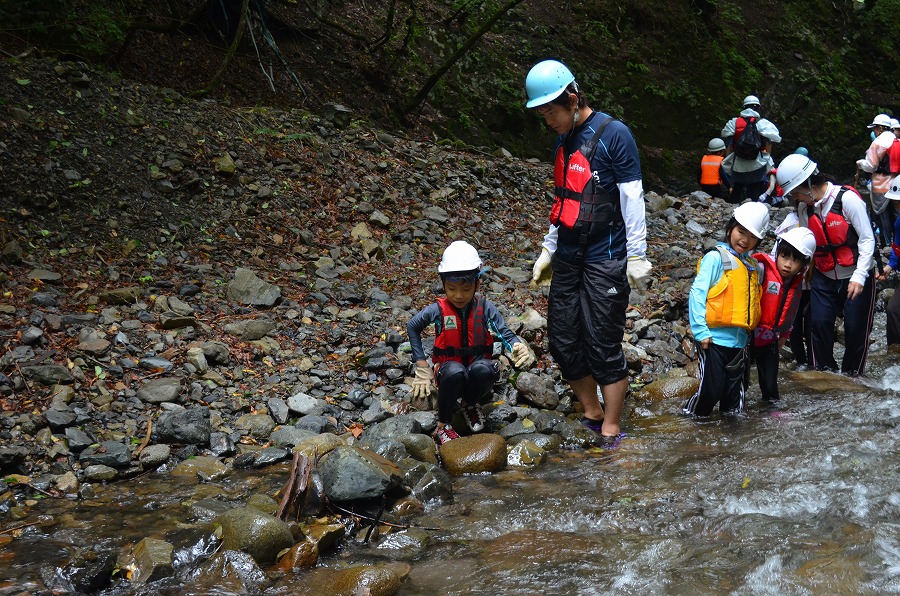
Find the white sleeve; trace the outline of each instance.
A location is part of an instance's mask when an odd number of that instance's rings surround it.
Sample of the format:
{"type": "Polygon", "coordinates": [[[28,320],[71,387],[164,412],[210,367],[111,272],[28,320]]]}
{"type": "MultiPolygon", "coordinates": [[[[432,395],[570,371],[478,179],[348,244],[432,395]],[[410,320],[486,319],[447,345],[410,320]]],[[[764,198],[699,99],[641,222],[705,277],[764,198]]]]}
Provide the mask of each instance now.
{"type": "Polygon", "coordinates": [[[734,136],[736,127],[736,118],[732,118],[727,122],[722,129],[720,134],[723,139],[725,138],[734,136]]]}
{"type": "Polygon", "coordinates": [[[843,201],[843,216],[849,221],[858,234],[858,255],[856,268],[851,276],[850,281],[864,285],[870,271],[874,265],[875,240],[871,224],[866,211],[865,204],[861,201],[843,201]]]}
{"type": "Polygon", "coordinates": [[[646,257],[646,226],[645,207],[643,193],[642,180],[637,180],[617,184],[620,195],[621,207],[625,224],[626,236],[626,247],[628,256],[646,257]]]}
{"type": "Polygon", "coordinates": [[[557,249],[558,231],[558,226],[552,225],[551,223],[548,233],[546,234],[542,243],[542,247],[547,249],[550,254],[553,255],[557,249]]]}
{"type": "Polygon", "coordinates": [[[780,143],[782,139],[779,131],[775,124],[765,119],[760,119],[757,123],[757,128],[760,135],[761,135],[773,143],[780,143]]]}

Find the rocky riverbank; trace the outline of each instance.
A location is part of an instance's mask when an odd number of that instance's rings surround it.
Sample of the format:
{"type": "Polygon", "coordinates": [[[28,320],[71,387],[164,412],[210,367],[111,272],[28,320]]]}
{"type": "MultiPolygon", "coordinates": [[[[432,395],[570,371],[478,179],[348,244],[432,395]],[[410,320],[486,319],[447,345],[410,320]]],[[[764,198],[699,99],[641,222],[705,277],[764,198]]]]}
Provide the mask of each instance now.
{"type": "MultiPolygon", "coordinates": [[[[0,496],[0,514],[6,522],[25,523],[41,509],[34,496],[91,500],[96,484],[122,481],[153,471],[214,481],[236,468],[265,469],[300,452],[319,462],[308,516],[322,514],[324,502],[383,503],[395,521],[452,497],[451,475],[539,465],[546,451],[590,446],[593,436],[578,424],[575,405],[546,349],[546,289],[529,286],[530,272],[545,226],[551,166],[371,129],[340,106],[325,106],[321,113],[232,108],[187,99],[172,91],[129,84],[75,64],[46,61],[3,62],[0,88],[5,116],[0,122],[0,215],[3,227],[0,311],[0,467],[12,487],[0,496]],[[430,436],[436,424],[433,404],[412,399],[406,320],[437,297],[436,264],[444,247],[455,238],[476,244],[487,266],[482,289],[501,309],[512,329],[531,344],[539,359],[529,372],[506,367],[487,412],[487,433],[447,444],[438,460],[430,436]]],[[[699,193],[679,198],[647,193],[649,257],[655,266],[651,287],[632,293],[624,346],[633,377],[629,402],[691,391],[694,381],[681,372],[643,395],[640,388],[690,364],[692,352],[685,320],[686,294],[698,255],[721,235],[732,207],[699,193]]],[[[273,528],[265,541],[238,531],[266,524],[216,511],[228,548],[251,552],[256,565],[271,565],[282,550],[317,541],[274,517],[269,504],[261,514],[273,528]]],[[[166,577],[168,546],[153,543],[137,550],[163,555],[119,559],[138,582],[166,577]]],[[[102,566],[90,582],[55,586],[96,589],[110,583],[109,568],[102,566]]]]}

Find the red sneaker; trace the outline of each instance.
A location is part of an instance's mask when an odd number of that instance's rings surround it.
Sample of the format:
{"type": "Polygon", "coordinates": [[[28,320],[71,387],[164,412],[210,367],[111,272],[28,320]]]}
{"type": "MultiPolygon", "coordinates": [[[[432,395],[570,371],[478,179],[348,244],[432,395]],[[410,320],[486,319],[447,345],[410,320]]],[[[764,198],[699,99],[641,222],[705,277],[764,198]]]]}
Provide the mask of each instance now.
{"type": "Polygon", "coordinates": [[[434,436],[436,441],[438,445],[442,445],[452,440],[460,438],[460,437],[453,428],[449,425],[445,425],[444,427],[437,430],[434,436]]]}

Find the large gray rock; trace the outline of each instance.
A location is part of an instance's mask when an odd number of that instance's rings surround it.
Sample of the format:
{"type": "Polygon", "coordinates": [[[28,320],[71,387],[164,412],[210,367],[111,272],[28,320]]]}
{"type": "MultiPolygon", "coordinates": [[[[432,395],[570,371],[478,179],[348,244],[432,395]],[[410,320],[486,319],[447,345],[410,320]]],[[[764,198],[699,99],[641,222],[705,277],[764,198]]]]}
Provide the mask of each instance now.
{"type": "Polygon", "coordinates": [[[372,452],[350,446],[339,446],[329,453],[321,462],[319,468],[320,475],[323,481],[326,495],[333,500],[342,501],[379,497],[400,484],[401,480],[401,470],[397,465],[372,452]]]}
{"type": "Polygon", "coordinates": [[[553,409],[559,404],[559,398],[551,378],[526,372],[521,372],[516,379],[516,388],[519,392],[520,396],[536,406],[547,409],[553,409]]]}
{"type": "Polygon", "coordinates": [[[122,443],[117,441],[106,441],[97,446],[91,446],[84,450],[80,455],[79,460],[82,467],[98,464],[118,468],[126,467],[130,464],[131,456],[130,452],[126,446],[122,443]]]}
{"type": "Polygon", "coordinates": [[[73,378],[65,366],[54,364],[49,364],[45,365],[27,366],[21,369],[26,378],[41,385],[50,386],[57,384],[69,384],[73,382],[73,378]]]}
{"type": "Polygon", "coordinates": [[[271,331],[275,329],[275,323],[267,319],[260,319],[258,320],[244,320],[225,325],[224,330],[228,334],[236,336],[245,341],[253,341],[264,337],[271,331]]]}
{"type": "Polygon", "coordinates": [[[289,397],[287,403],[289,410],[304,415],[322,415],[325,411],[327,403],[321,399],[313,397],[303,392],[299,392],[289,397]]]}
{"type": "Polygon", "coordinates": [[[166,442],[199,445],[207,445],[212,431],[208,409],[200,407],[163,413],[157,423],[156,430],[160,442],[166,442]]]}
{"type": "Polygon", "coordinates": [[[238,268],[235,272],[234,277],[229,283],[227,289],[227,296],[229,300],[243,304],[254,306],[270,307],[276,304],[281,298],[281,289],[277,286],[263,281],[250,269],[238,268]]]}
{"type": "Polygon", "coordinates": [[[147,382],[138,389],[136,393],[138,398],[147,403],[152,403],[156,404],[176,401],[181,391],[181,380],[173,377],[154,379],[147,382]]]}

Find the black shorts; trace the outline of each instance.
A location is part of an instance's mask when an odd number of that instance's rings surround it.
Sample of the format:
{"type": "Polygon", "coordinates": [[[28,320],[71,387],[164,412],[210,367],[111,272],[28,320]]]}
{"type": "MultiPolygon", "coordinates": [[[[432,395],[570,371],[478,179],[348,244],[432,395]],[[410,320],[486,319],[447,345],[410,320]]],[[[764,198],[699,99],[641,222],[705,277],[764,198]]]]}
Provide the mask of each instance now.
{"type": "Polygon", "coordinates": [[[553,274],[549,295],[548,326],[551,353],[559,366],[564,380],[575,381],[591,375],[600,386],[616,383],[627,377],[627,366],[621,343],[624,335],[625,319],[630,290],[626,274],[626,259],[614,259],[598,262],[576,264],[554,257],[552,262],[553,274]]]}

